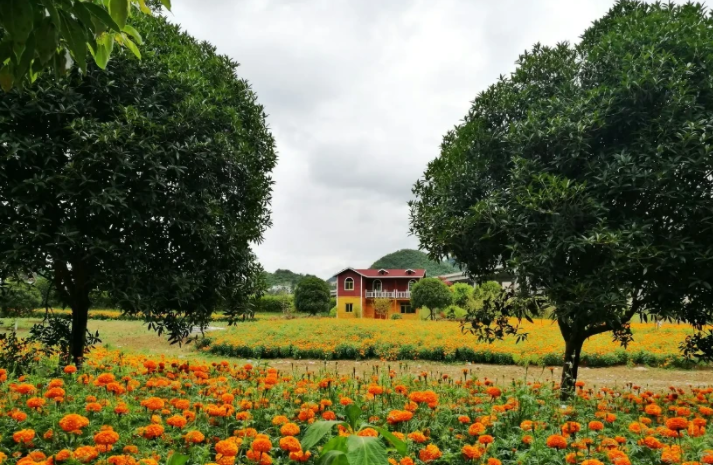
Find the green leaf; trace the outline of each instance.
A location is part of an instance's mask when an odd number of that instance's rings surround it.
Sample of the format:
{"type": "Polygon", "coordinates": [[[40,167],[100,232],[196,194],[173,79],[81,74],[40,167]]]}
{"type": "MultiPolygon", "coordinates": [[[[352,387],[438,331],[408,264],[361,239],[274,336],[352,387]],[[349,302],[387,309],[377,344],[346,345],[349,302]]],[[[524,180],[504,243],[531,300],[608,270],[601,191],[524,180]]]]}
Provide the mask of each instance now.
{"type": "Polygon", "coordinates": [[[87,2],[75,2],[71,10],[74,15],[81,23],[84,27],[85,31],[93,33],[94,31],[94,24],[92,21],[92,16],[89,11],[85,6],[91,3],[87,2]]]}
{"type": "Polygon", "coordinates": [[[347,406],[345,410],[345,414],[352,429],[356,430],[358,421],[361,416],[362,412],[361,408],[355,404],[352,403],[347,406]]]}
{"type": "Polygon", "coordinates": [[[352,435],[347,438],[347,458],[350,465],[361,465],[388,464],[388,459],[385,447],[379,438],[375,437],[363,437],[352,435]]]}
{"type": "Polygon", "coordinates": [[[95,62],[101,69],[105,69],[107,65],[113,49],[114,39],[112,34],[104,33],[97,41],[97,48],[93,51],[93,55],[95,62]]]}
{"type": "Polygon", "coordinates": [[[135,42],[139,45],[143,45],[143,41],[142,37],[138,31],[133,27],[131,25],[127,24],[123,29],[123,33],[124,32],[130,35],[130,36],[134,38],[135,42]]]}
{"type": "Polygon", "coordinates": [[[318,462],[319,465],[351,465],[348,460],[347,456],[344,451],[332,450],[327,452],[321,456],[318,462]]]}
{"type": "Polygon", "coordinates": [[[62,30],[65,40],[67,41],[73,57],[80,68],[84,71],[86,71],[87,38],[84,30],[80,24],[67,13],[63,11],[60,14],[62,21],[62,30]]]}
{"type": "Polygon", "coordinates": [[[124,35],[123,38],[123,42],[125,46],[131,50],[134,55],[139,59],[141,59],[141,54],[138,48],[134,43],[128,36],[124,35]]]}
{"type": "Polygon", "coordinates": [[[347,451],[346,442],[346,437],[342,436],[335,436],[328,441],[322,449],[321,453],[325,453],[332,450],[340,451],[345,452],[347,451]]]}
{"type": "Polygon", "coordinates": [[[3,27],[11,36],[14,42],[19,43],[23,43],[29,36],[33,29],[34,21],[33,3],[28,0],[2,0],[0,3],[0,23],[3,27]]]}
{"type": "Polygon", "coordinates": [[[161,2],[165,8],[166,7],[170,12],[171,8],[171,0],[161,0],[161,2]]]}
{"type": "Polygon", "coordinates": [[[35,38],[33,33],[28,37],[24,51],[18,65],[15,69],[15,81],[19,83],[23,78],[27,72],[30,68],[35,52],[35,38]]]}
{"type": "Polygon", "coordinates": [[[316,445],[324,436],[330,432],[332,428],[338,424],[343,424],[343,422],[335,421],[319,421],[312,424],[306,431],[304,437],[301,442],[303,450],[308,450],[316,445]]]}
{"type": "Polygon", "coordinates": [[[48,62],[56,51],[58,45],[57,28],[50,18],[45,18],[42,24],[35,32],[35,48],[40,61],[44,64],[48,62]]]}
{"type": "Polygon", "coordinates": [[[140,10],[143,13],[151,16],[152,15],[152,11],[151,10],[146,4],[145,0],[139,0],[140,10]]]}
{"type": "Polygon", "coordinates": [[[129,9],[129,0],[110,0],[109,11],[111,16],[119,27],[119,31],[125,26],[127,21],[129,9]]]}
{"type": "Polygon", "coordinates": [[[107,11],[106,9],[100,6],[90,2],[84,2],[85,7],[90,13],[104,24],[108,28],[117,32],[121,32],[121,28],[107,11]]]}
{"type": "Polygon", "coordinates": [[[0,66],[2,66],[7,60],[12,58],[13,52],[12,42],[6,37],[0,44],[0,66]]]}
{"type": "Polygon", "coordinates": [[[408,447],[406,443],[398,438],[386,429],[382,427],[374,426],[370,426],[377,431],[397,450],[400,455],[404,456],[408,454],[408,447]]]}
{"type": "Polygon", "coordinates": [[[4,91],[9,92],[12,88],[14,81],[14,75],[13,70],[14,66],[12,62],[11,62],[4,65],[0,70],[0,86],[4,91]]]}
{"type": "Polygon", "coordinates": [[[174,452],[168,460],[166,465],[184,465],[188,462],[189,456],[176,452],[174,452]]]}

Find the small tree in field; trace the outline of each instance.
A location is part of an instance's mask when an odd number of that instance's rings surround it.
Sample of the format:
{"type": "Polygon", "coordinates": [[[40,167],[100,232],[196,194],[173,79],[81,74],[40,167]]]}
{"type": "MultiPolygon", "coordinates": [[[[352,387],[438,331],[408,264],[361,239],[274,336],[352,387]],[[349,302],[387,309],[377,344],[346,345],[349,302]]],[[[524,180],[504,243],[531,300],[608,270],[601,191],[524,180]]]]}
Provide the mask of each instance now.
{"type": "Polygon", "coordinates": [[[633,338],[629,323],[634,315],[686,321],[699,331],[682,346],[686,354],[713,358],[713,334],[700,331],[713,321],[713,151],[713,78],[713,18],[702,6],[619,1],[606,16],[584,32],[580,45],[560,44],[553,48],[537,45],[519,58],[517,70],[477,96],[464,122],[444,136],[440,157],[430,163],[423,178],[415,184],[416,201],[412,202],[412,230],[433,258],[452,256],[478,278],[485,280],[501,268],[516,275],[517,286],[471,315],[472,330],[487,340],[510,334],[523,336],[512,320],[547,315],[556,320],[565,343],[561,389],[565,398],[573,391],[584,341],[606,331],[625,346],[633,338]]]}
{"type": "Polygon", "coordinates": [[[297,311],[303,312],[307,312],[313,315],[320,313],[324,313],[329,311],[330,297],[330,289],[327,282],[317,277],[308,277],[301,280],[297,286],[294,296],[294,304],[297,311]]]}
{"type": "Polygon", "coordinates": [[[435,319],[435,315],[437,311],[451,305],[452,301],[453,295],[447,285],[437,278],[424,278],[414,284],[411,290],[411,305],[417,309],[425,307],[429,309],[431,320],[435,319]]]}
{"type": "Polygon", "coordinates": [[[168,333],[174,343],[190,335],[193,327],[206,327],[215,309],[222,308],[231,319],[251,308],[251,298],[262,288],[261,269],[251,250],[251,243],[260,241],[270,222],[271,171],[276,162],[273,139],[267,128],[264,112],[247,83],[236,76],[237,64],[187,35],[161,17],[139,15],[133,24],[148,38],[140,62],[125,49],[115,50],[113,62],[104,72],[88,63],[86,74],[75,71],[61,81],[44,74],[32,88],[3,94],[0,109],[0,265],[8,269],[32,272],[50,279],[60,300],[72,308],[70,352],[76,362],[82,362],[91,292],[104,291],[128,314],[143,316],[151,329],[168,333]]]}
{"type": "Polygon", "coordinates": [[[468,301],[472,298],[474,293],[474,289],[471,285],[464,283],[457,283],[449,287],[452,293],[452,303],[457,306],[461,308],[466,308],[468,301]]]}
{"type": "Polygon", "coordinates": [[[375,313],[378,317],[386,317],[388,313],[392,306],[392,300],[388,298],[374,298],[373,302],[375,313]]]}

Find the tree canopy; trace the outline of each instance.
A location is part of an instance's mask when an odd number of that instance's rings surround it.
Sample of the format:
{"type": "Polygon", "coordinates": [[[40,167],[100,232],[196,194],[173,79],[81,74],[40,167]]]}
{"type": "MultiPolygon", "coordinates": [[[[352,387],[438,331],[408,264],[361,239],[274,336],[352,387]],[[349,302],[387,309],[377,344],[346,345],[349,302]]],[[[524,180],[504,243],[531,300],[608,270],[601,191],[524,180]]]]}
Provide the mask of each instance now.
{"type": "Polygon", "coordinates": [[[403,249],[398,251],[385,255],[373,263],[370,268],[375,269],[425,269],[428,276],[437,276],[450,273],[457,272],[457,268],[447,261],[439,261],[431,260],[426,253],[417,250],[409,249],[403,249]]]}
{"type": "MultiPolygon", "coordinates": [[[[482,336],[495,324],[506,334],[517,334],[519,329],[498,316],[526,318],[542,314],[544,306],[551,305],[565,342],[564,392],[573,388],[583,341],[608,330],[624,345],[633,338],[628,323],[634,315],[680,320],[700,330],[713,321],[713,113],[713,18],[700,4],[675,5],[624,0],[618,2],[607,14],[585,31],[578,46],[562,43],[552,47],[537,45],[520,56],[516,70],[478,95],[464,121],[444,136],[440,157],[432,161],[414,188],[416,198],[411,204],[412,230],[433,258],[452,256],[480,280],[488,279],[500,265],[517,276],[518,289],[473,317],[473,329],[482,336]]],[[[702,356],[711,348],[711,334],[697,333],[683,348],[690,354],[702,356]]]]}
{"type": "Polygon", "coordinates": [[[453,294],[446,284],[437,278],[424,278],[415,283],[411,289],[411,306],[417,309],[428,307],[431,319],[434,319],[436,310],[440,310],[452,304],[453,298],[453,294]]]}
{"type": "Polygon", "coordinates": [[[294,304],[297,311],[303,312],[307,312],[313,315],[320,313],[327,313],[330,309],[330,288],[327,282],[317,277],[306,277],[299,282],[294,294],[294,304]]]}
{"type": "Polygon", "coordinates": [[[55,80],[43,75],[32,88],[3,94],[0,107],[0,260],[4,273],[21,270],[48,277],[73,313],[72,356],[81,358],[91,290],[107,291],[125,312],[143,315],[151,328],[168,332],[173,341],[186,337],[193,326],[206,327],[212,311],[220,306],[232,317],[242,310],[261,285],[261,270],[249,245],[260,241],[270,222],[271,172],[276,162],[273,138],[267,127],[264,112],[248,83],[236,76],[237,64],[227,57],[218,55],[210,44],[198,42],[161,17],[139,16],[134,23],[148,41],[140,61],[121,48],[105,72],[89,63],[86,74],[73,70],[66,79],[55,80]]]}
{"type": "MultiPolygon", "coordinates": [[[[124,46],[137,57],[142,57],[138,47],[143,44],[141,35],[128,21],[134,10],[149,14],[153,13],[148,4],[158,4],[159,0],[3,0],[0,4],[0,86],[5,91],[34,82],[42,71],[48,68],[53,69],[56,76],[64,75],[71,67],[74,60],[84,73],[87,68],[87,54],[91,56],[97,66],[104,69],[109,61],[114,45],[124,46]]],[[[161,4],[170,10],[171,0],[160,0],[161,4]]]]}

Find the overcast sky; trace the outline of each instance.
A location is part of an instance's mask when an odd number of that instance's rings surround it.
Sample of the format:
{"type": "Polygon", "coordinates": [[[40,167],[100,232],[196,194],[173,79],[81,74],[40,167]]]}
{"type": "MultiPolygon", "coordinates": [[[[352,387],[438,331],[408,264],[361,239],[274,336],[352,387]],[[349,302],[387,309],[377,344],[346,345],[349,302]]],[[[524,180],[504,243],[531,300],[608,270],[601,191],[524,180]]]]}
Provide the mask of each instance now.
{"type": "Polygon", "coordinates": [[[421,176],[429,160],[437,157],[442,136],[462,119],[475,96],[499,77],[512,71],[518,55],[538,41],[549,46],[564,40],[575,41],[592,21],[606,13],[614,1],[604,0],[174,0],[172,17],[197,39],[206,40],[241,64],[238,74],[249,81],[269,115],[268,121],[277,142],[279,160],[275,172],[272,211],[273,225],[256,251],[266,271],[285,268],[326,278],[347,266],[366,267],[383,255],[402,248],[418,248],[417,238],[408,235],[408,206],[413,183],[421,176]]]}

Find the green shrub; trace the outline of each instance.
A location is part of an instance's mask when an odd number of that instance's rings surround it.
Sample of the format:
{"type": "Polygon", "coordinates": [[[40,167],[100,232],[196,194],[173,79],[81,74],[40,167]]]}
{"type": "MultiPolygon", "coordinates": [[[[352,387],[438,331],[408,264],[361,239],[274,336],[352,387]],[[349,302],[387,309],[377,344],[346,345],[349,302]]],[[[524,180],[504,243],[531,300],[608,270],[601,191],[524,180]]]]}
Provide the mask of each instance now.
{"type": "Polygon", "coordinates": [[[9,316],[14,317],[21,316],[25,316],[41,305],[42,300],[39,290],[32,284],[21,281],[12,281],[8,280],[0,288],[0,316],[9,316]]]}
{"type": "Polygon", "coordinates": [[[402,319],[402,315],[398,314],[393,314],[391,317],[392,320],[398,320],[402,319]]]}
{"type": "Polygon", "coordinates": [[[337,308],[335,305],[334,308],[333,306],[329,312],[329,317],[333,317],[333,318],[337,316],[337,308]]]}
{"type": "Polygon", "coordinates": [[[290,310],[294,310],[294,300],[292,295],[264,295],[257,302],[256,312],[259,313],[265,312],[270,313],[282,313],[286,307],[290,310]]]}

